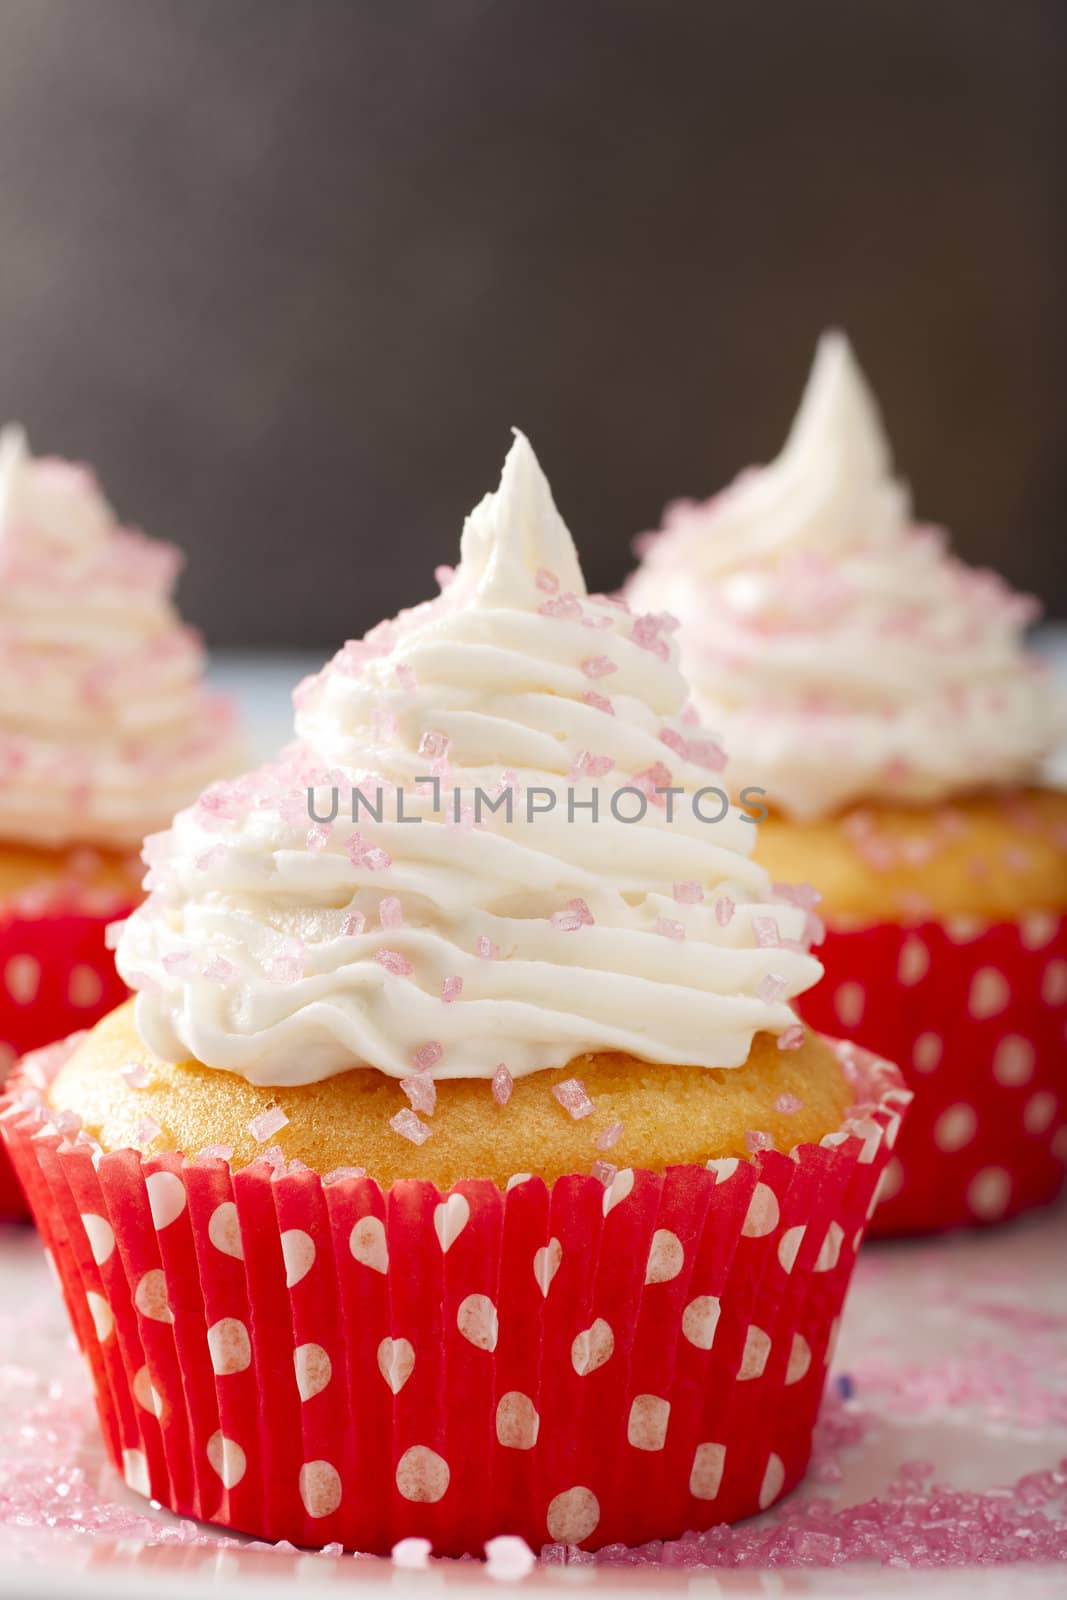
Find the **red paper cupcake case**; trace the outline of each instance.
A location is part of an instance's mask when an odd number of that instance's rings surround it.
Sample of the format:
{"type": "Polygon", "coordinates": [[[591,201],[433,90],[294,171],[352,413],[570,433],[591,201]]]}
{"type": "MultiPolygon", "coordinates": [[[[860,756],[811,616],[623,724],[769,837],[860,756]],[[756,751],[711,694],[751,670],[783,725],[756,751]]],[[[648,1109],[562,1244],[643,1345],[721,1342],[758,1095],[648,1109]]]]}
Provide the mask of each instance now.
{"type": "Polygon", "coordinates": [[[896,1069],[848,1045],[838,1047],[860,1102],[843,1129],[819,1145],[655,1173],[623,1169],[606,1189],[596,1177],[515,1178],[505,1193],[486,1181],[462,1182],[444,1195],[426,1181],[334,1180],[258,1162],[233,1174],[223,1160],[94,1152],[90,1142],[61,1134],[45,1120],[31,1057],[8,1088],[0,1124],[62,1283],[69,1312],[92,1375],[107,1449],[130,1485],[179,1512],[273,1539],[383,1553],[405,1535],[427,1536],[439,1554],[478,1553],[493,1534],[521,1534],[531,1545],[637,1543],[744,1516],[769,1505],[801,1479],[847,1282],[908,1096],[896,1069]]]}
{"type": "Polygon", "coordinates": [[[1062,1187],[1067,1159],[1067,915],[1035,911],[1011,923],[985,924],[963,917],[911,927],[881,925],[854,930],[830,929],[820,953],[827,977],[798,1002],[805,1019],[816,1029],[840,1033],[844,1028],[900,1065],[916,1098],[884,1181],[883,1197],[870,1226],[872,1235],[905,1234],[996,1222],[1053,1200],[1062,1187]]]}
{"type": "MultiPolygon", "coordinates": [[[[50,909],[39,916],[28,916],[14,910],[0,908],[0,1082],[18,1056],[91,1025],[124,1000],[129,992],[118,976],[111,953],[105,948],[104,935],[107,924],[130,913],[131,904],[109,902],[105,910],[50,909]]],[[[0,1145],[0,1219],[23,1218],[28,1215],[25,1201],[6,1154],[0,1145]]]]}

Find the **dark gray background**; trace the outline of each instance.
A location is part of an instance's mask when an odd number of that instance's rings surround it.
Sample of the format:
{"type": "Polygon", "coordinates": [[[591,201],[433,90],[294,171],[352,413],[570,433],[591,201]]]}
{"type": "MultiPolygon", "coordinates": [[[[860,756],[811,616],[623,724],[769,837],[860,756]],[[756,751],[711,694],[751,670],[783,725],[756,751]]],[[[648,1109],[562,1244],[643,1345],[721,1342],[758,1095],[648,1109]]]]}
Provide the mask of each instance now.
{"type": "Polygon", "coordinates": [[[630,536],[655,522],[665,498],[713,491],[742,465],[778,449],[822,325],[845,324],[876,385],[922,514],[948,523],[967,557],[996,565],[1067,615],[1061,416],[1064,399],[1062,165],[1066,7],[1057,0],[673,0],[449,0],[442,4],[304,0],[0,0],[0,411],[27,421],[35,448],[92,459],[122,514],[189,550],[181,603],[214,644],[331,645],[432,590],[432,565],[453,557],[463,513],[495,481],[512,422],[531,433],[596,586],[622,578],[630,536]]]}

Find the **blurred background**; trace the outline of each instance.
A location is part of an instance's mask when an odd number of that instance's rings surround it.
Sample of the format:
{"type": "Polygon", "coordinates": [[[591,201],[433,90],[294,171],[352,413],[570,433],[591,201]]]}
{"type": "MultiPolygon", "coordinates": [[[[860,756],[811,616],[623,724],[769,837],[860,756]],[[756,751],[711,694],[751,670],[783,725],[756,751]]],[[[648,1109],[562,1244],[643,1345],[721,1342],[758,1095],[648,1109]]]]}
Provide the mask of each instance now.
{"type": "Polygon", "coordinates": [[[189,551],[180,603],[213,645],[329,648],[433,590],[433,565],[454,559],[463,514],[496,480],[513,423],[531,434],[595,587],[614,586],[628,569],[631,536],[657,522],[665,499],[713,492],[745,464],[777,452],[796,404],[819,329],[833,321],[846,327],[875,386],[921,515],[951,526],[959,551],[1041,594],[1051,615],[1067,616],[1064,312],[1067,5],[1050,0],[604,0],[447,0],[391,6],[342,0],[0,0],[0,412],[27,423],[35,450],[92,460],[121,515],[189,551]]]}

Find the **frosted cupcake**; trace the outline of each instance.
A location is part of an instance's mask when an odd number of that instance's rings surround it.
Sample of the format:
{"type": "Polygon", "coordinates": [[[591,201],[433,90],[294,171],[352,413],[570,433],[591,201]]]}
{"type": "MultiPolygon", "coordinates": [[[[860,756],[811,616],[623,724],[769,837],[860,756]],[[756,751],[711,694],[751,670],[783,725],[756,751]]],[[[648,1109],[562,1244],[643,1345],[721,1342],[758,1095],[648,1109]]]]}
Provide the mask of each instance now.
{"type": "Polygon", "coordinates": [[[1064,729],[1064,703],[1022,637],[1038,608],[991,573],[970,569],[949,554],[941,531],[913,523],[907,489],[895,478],[878,411],[843,335],[822,339],[807,390],[785,448],[770,466],[749,471],[708,504],[671,507],[662,532],[642,540],[643,565],[626,590],[634,604],[667,608],[681,618],[681,656],[701,714],[731,751],[735,782],[762,788],[774,815],[761,830],[757,855],[775,878],[806,875],[821,893],[829,933],[823,954],[829,977],[803,1004],[814,1025],[845,1027],[902,1063],[918,1095],[874,1227],[907,1230],[997,1219],[1051,1198],[1060,1186],[1067,1154],[1063,1042],[1067,1008],[1067,795],[1042,784],[1042,764],[1064,729]]]}
{"type": "MultiPolygon", "coordinates": [[[[176,550],[120,528],[88,469],[60,461],[30,459],[21,430],[8,427],[0,437],[0,1025],[0,1076],[19,1053],[95,1021],[126,993],[104,948],[104,927],[140,899],[137,854],[145,832],[161,825],[213,777],[234,769],[239,759],[229,707],[201,688],[202,652],[196,635],[179,624],[168,599],[180,564],[176,550]]],[[[18,1209],[20,1203],[6,1165],[0,1171],[0,1213],[18,1209]]]]}
{"type": "Polygon", "coordinates": [[[895,1068],[803,1029],[789,1002],[819,976],[804,897],[777,891],[749,855],[754,830],[712,786],[719,754],[692,723],[672,643],[661,622],[586,593],[573,546],[528,443],[518,437],[499,484],[466,521],[459,570],[442,572],[442,595],[351,643],[296,693],[298,741],[275,764],[209,791],[148,847],[150,897],[124,927],[117,963],[138,996],[81,1039],[23,1064],[0,1122],[58,1265],[113,1457],[133,1487],[182,1512],[274,1538],[384,1552],[405,1535],[430,1537],[438,1553],[477,1552],[496,1533],[590,1547],[676,1534],[766,1507],[801,1477],[846,1283],[906,1096],[895,1068]]]}

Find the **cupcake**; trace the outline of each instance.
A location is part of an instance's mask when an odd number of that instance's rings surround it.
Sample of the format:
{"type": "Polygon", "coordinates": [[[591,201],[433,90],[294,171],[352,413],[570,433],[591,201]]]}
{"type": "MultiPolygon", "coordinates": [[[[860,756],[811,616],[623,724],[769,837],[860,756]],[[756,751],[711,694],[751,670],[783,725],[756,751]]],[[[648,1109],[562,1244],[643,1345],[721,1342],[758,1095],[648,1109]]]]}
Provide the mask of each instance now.
{"type": "Polygon", "coordinates": [[[1037,604],[950,555],[942,531],[913,523],[908,492],[895,476],[876,404],[842,334],[823,337],[800,410],[782,454],[769,466],[747,472],[708,504],[681,503],[668,510],[663,531],[639,542],[643,563],[625,591],[636,605],[667,608],[681,619],[680,652],[701,715],[730,749],[737,782],[770,811],[755,853],[775,879],[806,875],[822,895],[827,980],[800,1003],[812,1025],[847,1030],[901,1064],[917,1096],[873,1226],[876,1231],[915,1231],[993,1221],[1052,1199],[1062,1184],[1067,1152],[1067,919],[1067,795],[1042,780],[1043,763],[1065,730],[1064,701],[1023,640],[1037,604]]]}
{"type": "Polygon", "coordinates": [[[477,1553],[497,1533],[588,1548],[678,1534],[767,1507],[802,1476],[842,1298],[907,1094],[894,1067],[802,1027],[789,1002],[819,977],[804,895],[775,891],[750,854],[754,830],[713,781],[720,755],[695,724],[664,624],[585,591],[573,544],[527,441],[517,436],[499,485],[466,520],[458,570],[439,569],[442,593],[346,646],[295,694],[297,739],[272,765],[210,789],[147,847],[150,895],[121,931],[117,966],[137,995],[87,1034],[21,1064],[0,1123],[56,1263],[112,1456],[132,1487],[178,1511],[272,1539],[383,1552],[406,1536],[428,1537],[439,1554],[477,1553]]]}
{"type": "MultiPolygon", "coordinates": [[[[0,439],[0,1077],[20,1053],[96,1021],[127,993],[104,946],[104,927],[140,899],[137,854],[146,830],[161,826],[212,779],[239,761],[229,706],[201,689],[202,653],[197,636],[179,624],[168,599],[180,564],[176,550],[118,527],[89,470],[61,461],[29,458],[22,431],[8,427],[0,439]]],[[[0,1161],[0,1215],[17,1214],[23,1205],[7,1164],[0,1161]]]]}

